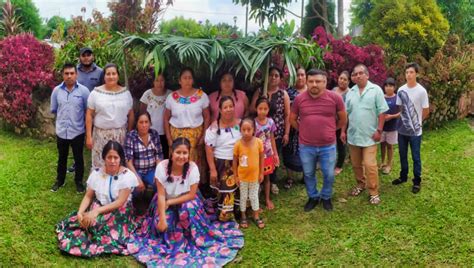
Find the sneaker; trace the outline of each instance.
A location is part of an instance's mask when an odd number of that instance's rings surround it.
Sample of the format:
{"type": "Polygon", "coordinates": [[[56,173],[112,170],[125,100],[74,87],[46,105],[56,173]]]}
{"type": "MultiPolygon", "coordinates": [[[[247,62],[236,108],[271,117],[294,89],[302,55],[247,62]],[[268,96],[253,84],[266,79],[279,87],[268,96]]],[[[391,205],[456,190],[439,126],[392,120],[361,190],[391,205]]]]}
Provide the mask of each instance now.
{"type": "Polygon", "coordinates": [[[304,207],[304,211],[307,212],[308,212],[314,209],[319,203],[320,199],[318,198],[309,198],[307,202],[304,207]]]}
{"type": "Polygon", "coordinates": [[[75,171],[75,162],[71,167],[67,168],[67,173],[74,173],[75,171]]]}
{"type": "Polygon", "coordinates": [[[275,184],[271,184],[271,192],[276,195],[280,194],[279,193],[279,189],[277,185],[275,184]]]}
{"type": "Polygon", "coordinates": [[[52,187],[51,186],[51,190],[50,188],[51,192],[56,192],[60,189],[58,188],[64,187],[66,183],[65,180],[61,185],[57,180],[52,187]]]}
{"type": "Polygon", "coordinates": [[[331,211],[333,210],[333,206],[331,200],[332,199],[326,199],[328,200],[322,199],[322,204],[323,208],[327,211],[331,211]]]}
{"type": "Polygon", "coordinates": [[[421,188],[421,185],[417,184],[414,184],[412,187],[412,193],[416,194],[420,192],[421,188]]]}
{"type": "Polygon", "coordinates": [[[78,194],[81,194],[85,192],[85,188],[83,184],[81,183],[77,184],[76,185],[76,190],[78,194]]]}
{"type": "Polygon", "coordinates": [[[392,185],[398,185],[406,182],[408,180],[404,179],[406,180],[403,180],[399,178],[396,179],[392,181],[392,185]]]}

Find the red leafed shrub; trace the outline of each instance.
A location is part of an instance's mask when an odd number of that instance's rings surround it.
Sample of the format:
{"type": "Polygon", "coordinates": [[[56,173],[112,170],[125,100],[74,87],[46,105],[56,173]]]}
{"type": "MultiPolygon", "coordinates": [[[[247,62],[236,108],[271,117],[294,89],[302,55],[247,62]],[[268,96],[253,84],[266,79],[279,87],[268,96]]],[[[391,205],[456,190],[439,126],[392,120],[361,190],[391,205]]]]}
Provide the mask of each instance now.
{"type": "Polygon", "coordinates": [[[338,75],[345,70],[350,72],[355,65],[361,62],[369,68],[369,80],[381,86],[387,77],[387,70],[384,63],[384,54],[382,48],[377,45],[369,45],[362,47],[360,47],[351,43],[351,36],[346,36],[341,39],[336,39],[330,34],[326,33],[323,27],[319,26],[313,31],[313,38],[321,48],[327,48],[327,51],[324,53],[323,58],[329,77],[328,86],[336,86],[338,75]]]}
{"type": "Polygon", "coordinates": [[[49,45],[39,42],[32,34],[19,34],[21,35],[11,36],[0,41],[0,117],[8,123],[18,127],[25,128],[27,123],[31,120],[36,110],[33,104],[32,97],[33,90],[50,90],[54,86],[53,71],[54,57],[53,50],[49,45]]]}

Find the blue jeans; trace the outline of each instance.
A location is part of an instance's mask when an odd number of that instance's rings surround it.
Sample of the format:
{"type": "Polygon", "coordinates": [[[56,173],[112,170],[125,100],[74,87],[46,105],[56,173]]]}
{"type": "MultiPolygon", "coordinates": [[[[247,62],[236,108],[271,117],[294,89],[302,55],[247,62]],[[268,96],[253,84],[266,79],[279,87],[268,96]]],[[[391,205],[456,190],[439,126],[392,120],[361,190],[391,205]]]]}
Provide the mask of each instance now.
{"type": "MultiPolygon", "coordinates": [[[[140,177],[145,185],[145,186],[152,185],[154,192],[156,193],[157,190],[156,185],[154,181],[155,174],[155,170],[154,169],[147,172],[148,173],[138,171],[138,173],[140,176],[140,177]]],[[[137,190],[135,189],[133,193],[134,196],[138,194],[137,190]]]]}
{"type": "Polygon", "coordinates": [[[409,168],[407,155],[408,153],[408,145],[411,149],[412,158],[413,162],[413,172],[414,176],[413,183],[419,185],[421,182],[421,177],[422,165],[421,160],[420,151],[422,136],[406,136],[398,133],[398,141],[400,161],[401,164],[400,179],[406,181],[408,177],[409,168]]]}
{"type": "Polygon", "coordinates": [[[325,146],[311,146],[300,144],[299,146],[301,163],[303,168],[304,179],[308,196],[310,198],[321,198],[326,200],[331,198],[332,194],[334,179],[334,171],[336,160],[336,144],[325,146]],[[323,185],[321,190],[319,193],[317,187],[316,167],[319,160],[321,170],[323,175],[323,185]]]}

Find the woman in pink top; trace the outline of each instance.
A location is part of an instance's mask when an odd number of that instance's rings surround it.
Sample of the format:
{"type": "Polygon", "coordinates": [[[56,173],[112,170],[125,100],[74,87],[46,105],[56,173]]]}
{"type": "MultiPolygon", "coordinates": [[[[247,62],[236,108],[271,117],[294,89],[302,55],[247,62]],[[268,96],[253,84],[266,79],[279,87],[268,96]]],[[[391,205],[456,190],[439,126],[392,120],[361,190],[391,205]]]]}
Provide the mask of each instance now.
{"type": "Polygon", "coordinates": [[[248,109],[249,101],[244,91],[235,89],[234,84],[234,78],[232,74],[226,71],[221,77],[220,82],[220,86],[219,90],[210,94],[209,97],[210,104],[211,116],[212,121],[216,121],[219,114],[219,101],[221,97],[225,96],[229,96],[233,98],[235,105],[235,112],[236,118],[242,119],[248,115],[248,109]]]}

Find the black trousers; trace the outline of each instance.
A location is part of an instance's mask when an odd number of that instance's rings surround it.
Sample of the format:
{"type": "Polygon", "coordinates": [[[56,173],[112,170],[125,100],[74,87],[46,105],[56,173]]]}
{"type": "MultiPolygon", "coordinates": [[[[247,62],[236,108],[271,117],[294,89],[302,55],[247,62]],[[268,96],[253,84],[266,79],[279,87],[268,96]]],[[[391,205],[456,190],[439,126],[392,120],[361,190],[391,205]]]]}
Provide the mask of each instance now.
{"type": "Polygon", "coordinates": [[[68,139],[63,139],[57,136],[58,161],[57,168],[57,180],[60,184],[64,183],[67,169],[67,162],[69,150],[69,146],[71,146],[75,163],[75,180],[76,184],[82,183],[84,172],[84,163],[83,152],[84,146],[85,134],[81,134],[70,140],[68,139]]]}
{"type": "Polygon", "coordinates": [[[336,131],[337,143],[337,158],[336,167],[338,168],[342,168],[343,166],[346,155],[346,149],[347,145],[343,143],[341,139],[340,140],[341,133],[341,129],[339,129],[336,131]]]}

